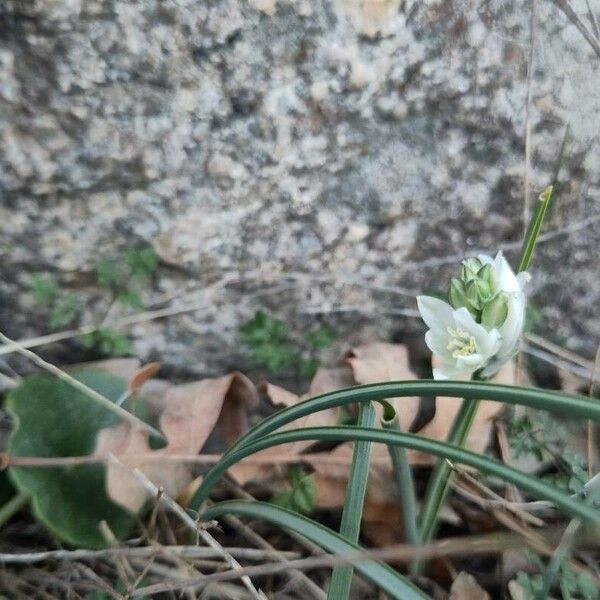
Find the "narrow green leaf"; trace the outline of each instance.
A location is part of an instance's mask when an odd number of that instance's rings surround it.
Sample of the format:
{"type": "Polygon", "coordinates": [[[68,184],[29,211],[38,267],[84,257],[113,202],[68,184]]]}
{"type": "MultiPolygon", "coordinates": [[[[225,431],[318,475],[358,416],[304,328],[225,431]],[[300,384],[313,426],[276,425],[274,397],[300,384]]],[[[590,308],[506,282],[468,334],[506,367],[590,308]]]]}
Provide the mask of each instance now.
{"type": "Polygon", "coordinates": [[[499,478],[504,481],[514,484],[539,499],[550,501],[565,512],[573,516],[600,524],[600,511],[570,496],[537,478],[521,472],[498,461],[447,443],[433,440],[408,433],[345,426],[347,427],[336,427],[306,428],[271,434],[236,448],[234,452],[224,455],[220,461],[206,476],[203,484],[192,499],[189,506],[193,510],[197,510],[210,493],[213,487],[231,466],[248,456],[265,449],[282,444],[310,440],[342,441],[340,440],[365,441],[389,444],[396,444],[402,447],[428,453],[461,464],[472,467],[482,472],[499,478]]]}
{"type": "Polygon", "coordinates": [[[19,511],[25,507],[29,502],[29,495],[22,493],[18,493],[0,507],[0,528],[19,511]]]}
{"type": "MultiPolygon", "coordinates": [[[[354,543],[358,541],[369,471],[371,450],[372,445],[371,441],[355,441],[353,455],[347,487],[340,528],[340,534],[346,539],[354,543]]],[[[352,565],[342,565],[334,568],[328,594],[328,600],[338,600],[348,599],[354,570],[352,565]]],[[[375,408],[371,402],[360,404],[357,425],[366,428],[373,427],[375,420],[375,408]]]]}
{"type": "MultiPolygon", "coordinates": [[[[202,519],[208,521],[219,518],[224,515],[230,514],[255,519],[261,519],[300,534],[334,555],[342,555],[361,551],[360,547],[347,541],[340,535],[312,520],[285,509],[265,503],[258,502],[234,501],[219,502],[200,515],[202,519]]],[[[397,600],[405,600],[428,599],[427,595],[391,568],[380,562],[368,560],[355,563],[355,569],[372,581],[391,597],[397,600]]]]}
{"type": "Polygon", "coordinates": [[[552,197],[553,190],[553,186],[548,186],[539,196],[523,242],[522,249],[519,261],[518,272],[525,271],[529,268],[545,216],[552,197]]]}
{"type": "MultiPolygon", "coordinates": [[[[394,469],[394,473],[398,488],[405,537],[407,542],[415,545],[419,544],[419,537],[416,518],[417,513],[416,508],[416,497],[411,469],[405,449],[397,445],[388,445],[388,449],[394,469]]],[[[393,406],[386,402],[384,406],[384,411],[381,423],[383,428],[392,431],[401,431],[400,423],[395,410],[393,406]]]]}
{"type": "Polygon", "coordinates": [[[309,414],[335,407],[370,401],[380,401],[386,398],[439,396],[470,399],[492,400],[510,404],[521,405],[563,414],[572,418],[589,419],[600,422],[600,403],[593,402],[587,397],[571,395],[560,392],[515,386],[500,385],[477,381],[464,382],[431,380],[408,380],[410,381],[390,382],[363,385],[331,392],[306,400],[295,405],[281,410],[260,422],[227,451],[232,453],[236,448],[309,414]]]}

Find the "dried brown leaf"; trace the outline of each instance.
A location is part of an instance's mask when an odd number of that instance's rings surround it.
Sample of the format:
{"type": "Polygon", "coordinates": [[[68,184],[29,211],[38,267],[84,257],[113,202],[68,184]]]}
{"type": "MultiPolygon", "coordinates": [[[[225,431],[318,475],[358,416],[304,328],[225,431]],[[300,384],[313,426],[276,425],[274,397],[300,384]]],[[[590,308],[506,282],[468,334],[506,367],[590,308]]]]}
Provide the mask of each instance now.
{"type": "Polygon", "coordinates": [[[152,451],[149,445],[147,432],[122,423],[103,430],[98,435],[95,454],[104,455],[110,453],[116,456],[123,465],[108,464],[107,473],[107,488],[109,496],[117,503],[136,513],[147,499],[146,493],[129,471],[132,467],[139,469],[156,485],[164,488],[169,495],[176,497],[191,482],[191,472],[186,464],[154,461],[143,456],[152,457],[163,455],[194,454],[200,450],[217,424],[222,425],[228,435],[237,435],[247,429],[244,415],[248,409],[256,406],[258,402],[257,392],[250,380],[240,373],[236,372],[225,376],[167,388],[163,400],[159,423],[168,443],[164,448],[152,451]]]}
{"type": "Polygon", "coordinates": [[[163,364],[159,362],[153,362],[145,365],[136,371],[129,381],[128,385],[128,389],[130,393],[138,391],[143,385],[159,371],[163,364]]]}
{"type": "MultiPolygon", "coordinates": [[[[349,387],[355,384],[365,384],[383,381],[410,380],[417,378],[409,365],[408,352],[403,345],[375,342],[353,348],[342,357],[341,366],[333,369],[319,369],[310,385],[309,392],[301,397],[275,385],[267,384],[265,390],[273,405],[290,407],[305,399],[335,390],[349,387]]],[[[347,465],[339,461],[330,463],[318,462],[313,463],[316,494],[315,505],[320,508],[335,508],[344,504],[349,466],[354,446],[350,443],[343,443],[328,453],[335,459],[346,458],[347,465]]],[[[376,444],[373,450],[373,457],[378,460],[378,467],[372,467],[363,516],[364,522],[375,522],[380,520],[386,506],[397,513],[397,496],[394,486],[391,461],[386,446],[376,444]]],[[[243,461],[230,469],[230,474],[242,485],[252,480],[277,488],[285,483],[286,466],[280,465],[264,465],[248,464],[243,461]]],[[[331,409],[309,415],[289,425],[283,429],[336,425],[339,421],[339,409],[331,409]]],[[[419,398],[396,398],[388,400],[394,404],[404,427],[409,428],[419,408],[419,398]]],[[[262,458],[299,455],[313,444],[310,440],[269,449],[255,455],[262,458]]],[[[379,417],[382,410],[376,405],[379,417]]]]}
{"type": "MultiPolygon", "coordinates": [[[[264,388],[267,395],[273,405],[289,407],[309,398],[344,387],[348,387],[353,384],[350,369],[346,366],[330,369],[318,369],[309,388],[309,392],[301,396],[292,393],[278,386],[267,383],[264,388]]],[[[243,461],[233,466],[229,471],[230,475],[241,485],[257,480],[262,481],[281,477],[285,475],[286,467],[279,465],[260,465],[247,463],[243,461]]],[[[282,430],[335,425],[339,422],[339,409],[335,408],[322,411],[308,415],[286,426],[282,430]]],[[[311,441],[302,441],[267,449],[253,456],[261,458],[288,456],[296,456],[315,443],[311,441]]]]}
{"type": "MultiPolygon", "coordinates": [[[[375,342],[356,347],[346,354],[345,361],[351,366],[356,384],[365,384],[389,381],[401,381],[418,379],[410,366],[407,348],[403,345],[380,342],[375,342]]],[[[419,410],[420,400],[414,397],[388,399],[395,408],[403,430],[408,430],[419,410]]],[[[381,406],[377,404],[378,417],[381,417],[381,406]]]]}

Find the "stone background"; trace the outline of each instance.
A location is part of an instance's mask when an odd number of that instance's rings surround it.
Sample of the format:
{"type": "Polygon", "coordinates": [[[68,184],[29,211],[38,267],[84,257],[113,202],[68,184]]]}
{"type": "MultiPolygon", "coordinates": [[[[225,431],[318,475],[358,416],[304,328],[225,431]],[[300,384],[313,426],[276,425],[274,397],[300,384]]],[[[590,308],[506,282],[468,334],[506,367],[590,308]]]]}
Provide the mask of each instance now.
{"type": "MultiPolygon", "coordinates": [[[[95,323],[109,301],[93,284],[92,267],[100,254],[116,256],[125,248],[150,242],[162,260],[159,272],[145,298],[148,308],[202,306],[198,311],[129,328],[139,355],[163,359],[175,368],[205,374],[245,364],[237,328],[262,306],[276,313],[298,330],[316,321],[336,324],[345,340],[376,333],[388,338],[416,327],[414,293],[441,286],[465,252],[503,248],[515,259],[527,211],[541,189],[552,182],[566,125],[571,133],[559,179],[557,199],[535,262],[532,301],[540,309],[548,336],[589,357],[600,339],[598,258],[600,210],[600,58],[552,0],[538,0],[531,42],[530,7],[511,0],[413,1],[375,0],[4,0],[0,6],[0,328],[17,339],[48,332],[47,315],[34,306],[28,291],[31,273],[49,272],[86,302],[79,323],[95,323]],[[525,178],[525,124],[529,123],[531,166],[525,178]],[[533,60],[529,108],[527,77],[530,54],[533,60]]],[[[584,0],[569,3],[589,26],[584,0]]]]}

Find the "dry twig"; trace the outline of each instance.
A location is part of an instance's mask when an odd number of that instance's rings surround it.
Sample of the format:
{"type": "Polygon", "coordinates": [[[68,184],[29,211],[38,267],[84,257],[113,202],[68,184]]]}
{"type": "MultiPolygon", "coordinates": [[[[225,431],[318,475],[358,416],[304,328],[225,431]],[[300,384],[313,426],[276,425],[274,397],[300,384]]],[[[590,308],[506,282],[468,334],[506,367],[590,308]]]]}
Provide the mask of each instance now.
{"type": "MultiPolygon", "coordinates": [[[[228,553],[210,533],[201,527],[171,498],[157,487],[137,468],[131,471],[134,476],[153,497],[160,497],[160,501],[172,512],[181,519],[184,524],[193,532],[197,535],[211,548],[219,552],[226,562],[231,566],[233,570],[239,572],[242,568],[236,559],[228,553]]],[[[242,575],[241,578],[242,582],[251,594],[257,600],[264,600],[264,595],[256,589],[248,576],[242,575]]],[[[120,461],[113,457],[115,464],[125,467],[120,461]]]]}
{"type": "Polygon", "coordinates": [[[0,340],[6,344],[13,346],[15,351],[29,359],[37,365],[60,379],[86,395],[90,398],[110,411],[119,415],[122,419],[136,427],[144,429],[148,431],[153,435],[163,439],[163,435],[158,431],[134,415],[122,408],[116,405],[100,393],[74,378],[69,374],[38,356],[18,343],[12,340],[0,332],[0,340]]]}

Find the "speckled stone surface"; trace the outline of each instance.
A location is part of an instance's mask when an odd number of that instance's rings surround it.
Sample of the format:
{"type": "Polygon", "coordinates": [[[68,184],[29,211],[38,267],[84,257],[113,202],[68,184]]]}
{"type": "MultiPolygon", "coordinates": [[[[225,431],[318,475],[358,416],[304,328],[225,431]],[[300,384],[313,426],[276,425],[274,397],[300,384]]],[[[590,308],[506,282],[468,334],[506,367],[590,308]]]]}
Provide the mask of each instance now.
{"type": "MultiPolygon", "coordinates": [[[[528,62],[531,40],[528,11],[516,2],[361,0],[58,0],[4,1],[0,8],[0,314],[2,329],[19,338],[48,332],[47,319],[28,294],[30,274],[47,271],[84,300],[80,323],[94,322],[106,309],[107,297],[93,284],[92,267],[100,254],[115,256],[129,246],[152,243],[162,262],[156,278],[144,297],[150,308],[202,302],[204,309],[164,321],[139,324],[129,330],[141,357],[156,357],[200,374],[244,364],[238,326],[263,305],[298,328],[318,318],[337,323],[344,336],[375,329],[384,337],[411,325],[403,312],[415,310],[413,293],[441,285],[465,251],[506,249],[513,259],[523,231],[528,62]]],[[[600,59],[555,4],[540,0],[535,21],[529,116],[531,163],[527,180],[530,202],[553,178],[566,125],[572,130],[559,176],[558,199],[548,223],[549,236],[536,256],[532,298],[543,314],[542,326],[568,347],[591,356],[600,337],[598,258],[600,234],[600,59]]],[[[585,1],[570,3],[586,19],[585,1]]]]}

